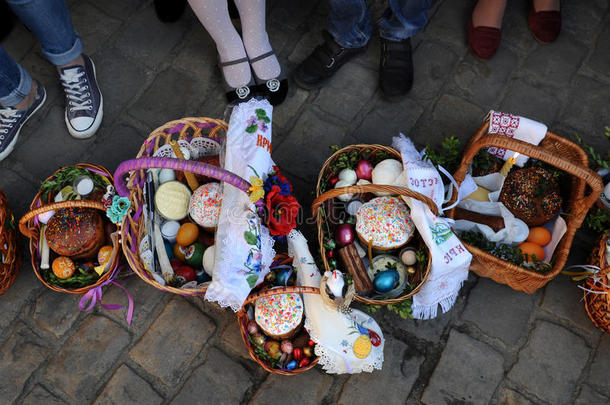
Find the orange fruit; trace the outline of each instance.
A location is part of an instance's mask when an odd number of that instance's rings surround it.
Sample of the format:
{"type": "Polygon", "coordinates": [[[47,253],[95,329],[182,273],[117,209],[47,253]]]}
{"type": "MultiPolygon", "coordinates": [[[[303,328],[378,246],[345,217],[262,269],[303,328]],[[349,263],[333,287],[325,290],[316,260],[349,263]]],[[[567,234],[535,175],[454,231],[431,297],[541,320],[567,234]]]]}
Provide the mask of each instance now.
{"type": "Polygon", "coordinates": [[[525,261],[529,262],[533,262],[533,256],[535,256],[538,261],[543,261],[545,258],[545,253],[542,247],[532,242],[528,242],[526,241],[519,245],[525,261]]]}
{"type": "Polygon", "coordinates": [[[52,264],[52,270],[55,275],[56,276],[61,279],[65,279],[69,278],[74,274],[75,270],[75,265],[73,261],[69,258],[64,256],[60,256],[55,259],[52,264]]]}
{"type": "Polygon", "coordinates": [[[551,238],[551,234],[546,228],[540,227],[531,227],[529,233],[529,234],[526,240],[527,242],[531,242],[536,244],[540,246],[545,246],[550,242],[551,238]]]}

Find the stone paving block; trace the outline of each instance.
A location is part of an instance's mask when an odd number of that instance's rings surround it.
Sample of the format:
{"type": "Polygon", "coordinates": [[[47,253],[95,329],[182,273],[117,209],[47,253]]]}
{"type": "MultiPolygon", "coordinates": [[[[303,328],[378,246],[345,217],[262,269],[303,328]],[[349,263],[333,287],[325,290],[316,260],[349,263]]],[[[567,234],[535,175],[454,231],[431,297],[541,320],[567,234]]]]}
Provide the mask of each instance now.
{"type": "Polygon", "coordinates": [[[268,25],[273,25],[277,24],[283,28],[290,30],[293,30],[303,23],[307,21],[309,16],[316,5],[316,1],[306,0],[294,0],[292,1],[287,1],[279,2],[272,10],[268,18],[268,25]]]}
{"type": "Polygon", "coordinates": [[[458,57],[455,53],[445,46],[432,42],[424,42],[413,52],[414,76],[413,87],[408,96],[417,100],[428,101],[437,97],[439,91],[450,76],[450,74],[455,67],[458,57]]]}
{"type": "Polygon", "coordinates": [[[322,403],[332,384],[333,380],[331,376],[323,373],[315,368],[288,378],[280,375],[270,374],[260,388],[254,395],[248,404],[255,405],[265,405],[275,403],[297,404],[301,405],[318,404],[322,403]]]}
{"type": "Polygon", "coordinates": [[[503,360],[502,355],[489,346],[457,331],[452,331],[440,360],[423,394],[422,403],[429,405],[451,403],[468,403],[479,404],[488,403],[503,375],[503,360]]]}
{"type": "Polygon", "coordinates": [[[610,76],[610,72],[608,72],[608,66],[610,66],[610,52],[607,51],[610,49],[610,18],[606,17],[603,27],[604,27],[602,31],[598,36],[591,55],[585,65],[591,68],[598,74],[610,76]]]}
{"type": "Polygon", "coordinates": [[[166,307],[139,342],[129,351],[129,357],[145,369],[150,374],[162,380],[165,384],[170,385],[176,384],[182,377],[184,370],[199,353],[216,328],[213,322],[207,317],[182,298],[178,297],[170,301],[166,307]]]}
{"type": "Polygon", "coordinates": [[[22,171],[18,169],[15,171],[9,167],[10,162],[6,161],[0,170],[2,171],[2,176],[0,176],[0,188],[8,199],[10,208],[17,222],[25,213],[29,211],[29,206],[33,198],[38,191],[39,184],[37,184],[24,177],[28,173],[22,173],[22,171]]]}
{"type": "Polygon", "coordinates": [[[76,331],[59,350],[47,367],[44,374],[45,379],[54,387],[60,389],[75,401],[91,401],[95,396],[96,390],[104,383],[100,379],[112,366],[123,350],[129,343],[130,338],[128,333],[115,323],[103,317],[91,315],[87,318],[76,331]]]}
{"type": "Polygon", "coordinates": [[[138,11],[120,33],[115,41],[118,48],[126,55],[133,58],[149,67],[155,67],[162,62],[179,42],[188,28],[188,24],[166,24],[161,22],[157,17],[153,8],[152,4],[138,11]]]}
{"type": "MultiPolygon", "coordinates": [[[[64,104],[64,94],[56,68],[41,54],[39,45],[35,45],[35,52],[30,52],[19,62],[28,72],[32,78],[39,81],[45,88],[47,96],[45,103],[41,108],[28,122],[29,126],[40,121],[56,102],[63,108],[64,104]]],[[[20,132],[20,139],[23,139],[24,132],[20,132]]]]}
{"type": "MultiPolygon", "coordinates": [[[[41,181],[51,175],[59,168],[81,162],[82,156],[94,142],[95,138],[83,139],[75,139],[69,135],[64,119],[64,108],[55,104],[40,123],[38,129],[31,133],[17,144],[11,158],[22,163],[25,171],[41,181]]],[[[31,202],[33,195],[26,201],[31,202]]]]}
{"type": "Polygon", "coordinates": [[[462,315],[463,320],[473,323],[486,334],[499,339],[509,346],[516,345],[527,332],[531,313],[538,298],[538,294],[530,295],[516,291],[505,285],[498,284],[488,278],[480,278],[468,297],[465,309],[462,315]]]}
{"type": "Polygon", "coordinates": [[[191,375],[175,398],[170,402],[173,404],[206,403],[213,404],[225,404],[230,405],[240,403],[243,399],[245,393],[253,384],[252,377],[244,367],[232,360],[220,351],[212,348],[204,364],[197,368],[191,375]]]}
{"type": "Polygon", "coordinates": [[[610,396],[610,385],[608,382],[608,373],[610,365],[610,335],[604,333],[596,350],[592,365],[591,365],[587,382],[594,386],[607,396],[610,396]]]}
{"type": "Polygon", "coordinates": [[[569,321],[594,336],[598,331],[592,323],[587,314],[582,299],[582,290],[578,289],[576,283],[566,276],[560,275],[549,283],[544,289],[541,307],[545,311],[549,312],[558,317],[569,321]]]}
{"type": "Polygon", "coordinates": [[[532,405],[534,404],[518,392],[504,386],[500,391],[498,398],[498,405],[532,405]]]}
{"type": "MultiPolygon", "coordinates": [[[[273,123],[274,127],[280,126],[285,128],[292,126],[298,118],[299,114],[298,114],[302,107],[305,103],[310,93],[307,91],[300,88],[292,82],[289,85],[289,93],[286,100],[280,105],[274,108],[273,123]]],[[[275,140],[273,144],[277,144],[275,140]]]]}
{"type": "Polygon", "coordinates": [[[458,66],[454,75],[451,87],[457,89],[458,91],[485,108],[490,108],[501,98],[503,90],[507,81],[517,64],[517,56],[507,47],[501,47],[495,55],[490,61],[483,61],[479,60],[470,53],[467,54],[458,66]]]}
{"type": "Polygon", "coordinates": [[[404,331],[417,337],[436,344],[439,344],[444,331],[451,320],[453,309],[443,314],[440,310],[436,318],[428,320],[407,319],[403,319],[392,311],[387,310],[383,310],[383,317],[381,323],[389,325],[397,330],[404,331]]]}
{"type": "Polygon", "coordinates": [[[31,316],[37,327],[59,338],[70,329],[81,312],[77,310],[80,296],[60,293],[47,289],[33,303],[31,310],[31,316]]]}
{"type": "Polygon", "coordinates": [[[217,70],[218,56],[214,42],[203,26],[199,24],[195,24],[187,34],[188,39],[174,60],[173,65],[190,72],[195,76],[204,79],[210,77],[213,70],[217,70]]]}
{"type": "Polygon", "coordinates": [[[118,368],[109,381],[102,392],[93,403],[97,405],[132,404],[138,403],[154,405],[162,403],[163,399],[148,383],[132,371],[130,368],[123,364],[118,368]]]}
{"type": "Polygon", "coordinates": [[[27,302],[39,292],[42,287],[41,283],[39,282],[29,264],[29,249],[25,248],[25,244],[21,244],[23,253],[22,266],[13,285],[12,285],[4,293],[0,295],[0,339],[9,333],[9,327],[19,316],[22,313],[22,309],[27,302]]]}
{"type": "Polygon", "coordinates": [[[102,127],[98,132],[98,137],[96,137],[94,145],[86,156],[86,162],[100,165],[106,168],[112,173],[118,166],[123,161],[136,158],[137,155],[144,141],[147,134],[132,127],[124,123],[120,123],[111,127],[102,127]]]}
{"type": "Polygon", "coordinates": [[[419,375],[419,368],[425,358],[414,352],[404,343],[385,335],[386,339],[384,349],[384,361],[382,370],[376,370],[371,373],[362,373],[351,376],[342,389],[338,404],[343,405],[354,405],[361,404],[365,405],[377,403],[386,405],[403,404],[419,375]]]}
{"type": "Polygon", "coordinates": [[[425,43],[427,38],[431,37],[451,44],[453,48],[461,52],[467,50],[466,33],[466,29],[474,4],[469,1],[445,1],[440,4],[437,11],[429,21],[423,32],[422,42],[425,43]]]}
{"type": "Polygon", "coordinates": [[[35,36],[25,28],[25,26],[17,21],[16,20],[13,28],[4,40],[1,41],[1,45],[10,56],[14,60],[18,62],[32,49],[37,42],[35,36]]]}
{"type": "Polygon", "coordinates": [[[146,0],[132,0],[128,1],[122,0],[104,0],[103,2],[92,0],[93,4],[107,14],[119,19],[126,20],[134,12],[136,8],[140,7],[146,0]]]}
{"type": "Polygon", "coordinates": [[[321,90],[318,96],[315,100],[315,104],[328,113],[349,122],[355,118],[358,113],[367,107],[368,102],[376,92],[378,82],[376,73],[357,64],[345,64],[321,90]]]}
{"type": "Polygon", "coordinates": [[[242,338],[240,328],[236,319],[227,324],[223,331],[220,335],[219,340],[220,345],[230,354],[241,357],[245,359],[251,359],[251,357],[242,338]]]}
{"type": "Polygon", "coordinates": [[[610,93],[610,85],[606,85],[592,79],[578,75],[573,79],[571,86],[572,91],[569,97],[569,101],[564,114],[562,115],[561,120],[577,130],[587,143],[594,147],[600,152],[607,149],[607,141],[604,137],[604,126],[608,125],[607,117],[610,117],[610,103],[606,102],[610,93]]]}
{"type": "Polygon", "coordinates": [[[449,94],[443,94],[438,100],[432,110],[421,117],[414,131],[420,139],[424,140],[433,147],[439,146],[445,136],[455,136],[461,140],[463,146],[469,140],[482,123],[487,112],[463,98],[449,94]]]}
{"type": "MultiPolygon", "coordinates": [[[[502,41],[500,46],[500,50],[505,47],[513,48],[521,53],[526,53],[536,46],[537,42],[532,35],[527,23],[527,19],[531,5],[531,2],[527,0],[514,0],[507,4],[503,20],[502,41]]],[[[464,20],[463,30],[465,34],[466,26],[472,15],[468,15],[468,20],[464,20]]],[[[475,7],[473,3],[471,10],[475,7]]]]}
{"type": "Polygon", "coordinates": [[[0,377],[0,398],[7,403],[11,403],[20,395],[25,383],[41,364],[46,361],[47,356],[51,350],[41,344],[40,339],[32,333],[33,332],[22,323],[19,323],[14,329],[8,340],[0,347],[0,377]]]}
{"type": "Polygon", "coordinates": [[[325,160],[331,155],[330,145],[335,144],[339,144],[344,137],[346,130],[338,125],[326,121],[316,112],[310,109],[305,109],[284,142],[279,147],[275,148],[274,155],[274,159],[279,166],[292,173],[297,173],[304,178],[317,178],[320,169],[325,160]]]}
{"type": "Polygon", "coordinates": [[[88,3],[81,2],[76,6],[71,8],[70,12],[74,27],[78,32],[83,42],[84,50],[85,54],[94,54],[99,50],[106,47],[107,40],[121,25],[121,21],[105,14],[96,7],[88,3]]]}
{"type": "MultiPolygon", "coordinates": [[[[291,63],[300,64],[312,53],[317,46],[323,42],[322,30],[310,29],[305,33],[293,47],[292,52],[289,54],[288,59],[291,63]]],[[[312,24],[314,28],[323,25],[322,18],[318,16],[316,19],[320,21],[316,24],[312,24]]]]}
{"type": "Polygon", "coordinates": [[[587,385],[583,385],[579,395],[576,400],[575,405],[606,405],[610,402],[610,398],[604,396],[600,394],[587,385]]]}
{"type": "Polygon", "coordinates": [[[607,8],[607,2],[603,0],[595,0],[588,2],[567,2],[561,5],[562,23],[562,34],[567,31],[573,33],[576,37],[580,38],[584,41],[592,41],[594,38],[594,33],[598,27],[604,14],[603,10],[607,8]]]}
{"type": "MultiPolygon", "coordinates": [[[[531,84],[522,78],[517,78],[510,81],[507,92],[500,105],[500,111],[522,116],[542,122],[548,126],[552,125],[562,106],[563,101],[559,99],[558,91],[548,87],[539,83],[531,84]]],[[[527,75],[522,76],[527,77],[527,75]]]]}
{"type": "Polygon", "coordinates": [[[580,66],[588,51],[587,47],[576,38],[568,33],[562,33],[554,43],[554,47],[550,47],[540,44],[529,55],[525,61],[522,69],[525,73],[523,74],[549,84],[555,87],[565,87],[580,66]],[[556,47],[560,47],[562,51],[558,52],[556,47]],[[561,69],[556,68],[561,65],[561,69]]]}
{"type": "Polygon", "coordinates": [[[526,346],[520,351],[517,363],[513,367],[508,374],[508,378],[524,387],[539,398],[557,405],[570,403],[578,379],[588,359],[590,350],[586,346],[584,340],[563,327],[541,320],[536,326],[526,346]]]}
{"type": "Polygon", "coordinates": [[[121,54],[116,48],[112,48],[105,50],[95,56],[98,81],[104,100],[104,109],[103,126],[110,125],[122,114],[124,110],[133,100],[136,95],[144,88],[151,73],[141,63],[134,63],[121,54]],[[117,80],[117,72],[120,72],[120,80],[117,80]]]}
{"type": "Polygon", "coordinates": [[[61,405],[66,403],[62,399],[58,398],[44,388],[40,385],[36,385],[23,399],[23,405],[61,405]]]}
{"type": "Polygon", "coordinates": [[[197,108],[201,99],[205,95],[201,92],[206,88],[199,79],[190,76],[173,68],[170,68],[158,74],[155,80],[152,84],[132,107],[129,111],[130,114],[142,122],[155,128],[163,124],[168,121],[188,116],[197,115],[197,108]]]}
{"type": "Polygon", "coordinates": [[[398,136],[401,132],[406,135],[410,134],[417,121],[423,112],[423,108],[416,102],[409,98],[399,103],[392,103],[381,100],[378,100],[374,107],[366,116],[360,125],[352,136],[356,138],[358,142],[387,145],[391,145],[393,137],[398,136]]]}

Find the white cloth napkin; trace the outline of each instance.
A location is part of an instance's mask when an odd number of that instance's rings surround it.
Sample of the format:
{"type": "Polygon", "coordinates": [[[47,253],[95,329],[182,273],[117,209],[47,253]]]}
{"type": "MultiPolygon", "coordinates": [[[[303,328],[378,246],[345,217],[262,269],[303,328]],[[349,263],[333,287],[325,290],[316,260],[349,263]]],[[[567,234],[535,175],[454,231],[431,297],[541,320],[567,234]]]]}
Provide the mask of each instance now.
{"type": "MultiPolygon", "coordinates": [[[[443,312],[448,311],[454,304],[463,283],[468,278],[468,271],[472,256],[466,249],[451,229],[451,222],[447,219],[435,216],[427,205],[419,200],[408,197],[402,197],[411,209],[411,217],[419,233],[427,246],[432,257],[432,262],[429,277],[418,293],[413,296],[413,317],[419,319],[430,319],[436,317],[439,303],[443,312]]],[[[393,139],[393,147],[401,152],[404,168],[404,172],[399,178],[396,185],[409,188],[431,198],[442,212],[441,204],[444,198],[442,178],[432,163],[421,160],[421,154],[415,148],[410,139],[401,134],[393,139]]]]}
{"type": "MultiPolygon", "coordinates": [[[[223,307],[230,307],[237,312],[242,306],[252,288],[263,280],[275,255],[273,247],[274,241],[256,213],[255,207],[245,192],[223,182],[223,198],[215,242],[215,263],[213,277],[205,296],[206,300],[219,303],[223,307]]],[[[231,115],[227,136],[224,168],[247,180],[252,176],[265,178],[274,165],[270,155],[271,147],[271,122],[260,121],[256,110],[263,110],[270,121],[272,117],[272,107],[267,100],[253,100],[237,105],[231,115]]]]}
{"type": "MultiPolygon", "coordinates": [[[[547,126],[539,122],[523,117],[497,111],[490,110],[486,118],[490,123],[488,131],[489,134],[496,134],[503,135],[535,145],[539,144],[545,136],[547,131],[547,126]]],[[[507,160],[515,154],[515,152],[496,147],[487,147],[489,153],[502,159],[507,160]]],[[[515,158],[515,164],[522,168],[530,157],[521,154],[515,158]]]]}
{"type": "MultiPolygon", "coordinates": [[[[383,349],[385,341],[381,329],[374,319],[361,311],[352,309],[350,314],[344,314],[325,304],[319,294],[311,294],[305,293],[303,296],[306,319],[304,325],[308,331],[312,340],[316,343],[315,353],[320,357],[319,363],[326,372],[334,374],[368,372],[382,368],[383,358],[383,349]]],[[[293,265],[297,270],[297,284],[303,286],[320,287],[321,276],[310,252],[305,237],[298,231],[292,230],[287,237],[288,241],[289,255],[294,258],[293,265]]]]}

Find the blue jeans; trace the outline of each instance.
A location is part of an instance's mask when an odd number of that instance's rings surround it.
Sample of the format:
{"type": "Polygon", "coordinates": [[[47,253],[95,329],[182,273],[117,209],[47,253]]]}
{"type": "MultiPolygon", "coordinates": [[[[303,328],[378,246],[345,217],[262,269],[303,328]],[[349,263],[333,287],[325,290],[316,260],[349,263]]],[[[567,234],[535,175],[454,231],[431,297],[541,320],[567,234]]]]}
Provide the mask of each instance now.
{"type": "MultiPolygon", "coordinates": [[[[339,45],[345,48],[358,48],[367,44],[372,34],[372,25],[369,11],[365,0],[329,0],[330,12],[328,23],[328,30],[339,45]]],[[[432,0],[389,0],[389,7],[378,21],[380,37],[392,41],[399,41],[413,36],[421,31],[427,23],[427,16],[432,0]]]]}
{"type": "MultiPolygon", "coordinates": [[[[57,66],[67,64],[81,55],[83,47],[79,36],[72,25],[70,16],[64,0],[6,0],[14,12],[20,19],[36,36],[40,41],[43,55],[53,64],[57,66]]],[[[32,79],[26,70],[9,56],[2,46],[0,46],[0,106],[13,106],[20,102],[30,91],[32,86],[32,79]]]]}

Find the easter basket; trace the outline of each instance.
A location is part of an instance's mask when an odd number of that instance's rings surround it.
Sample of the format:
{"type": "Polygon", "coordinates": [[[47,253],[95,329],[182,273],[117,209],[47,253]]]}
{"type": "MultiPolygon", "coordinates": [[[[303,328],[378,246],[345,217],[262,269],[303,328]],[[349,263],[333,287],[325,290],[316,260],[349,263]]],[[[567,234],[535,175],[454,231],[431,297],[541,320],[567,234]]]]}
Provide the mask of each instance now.
{"type": "MultiPolygon", "coordinates": [[[[90,199],[69,199],[62,201],[50,203],[52,195],[41,188],[31,203],[29,211],[19,220],[19,228],[22,234],[29,238],[32,266],[37,277],[45,286],[55,291],[79,295],[104,284],[115,272],[120,256],[120,245],[118,240],[119,226],[111,223],[106,217],[107,206],[101,201],[105,190],[101,190],[102,186],[107,187],[113,185],[113,177],[104,167],[83,163],[72,166],[61,168],[41,184],[57,184],[65,179],[68,171],[82,173],[87,173],[99,180],[100,184],[98,189],[91,193],[90,199]],[[99,214],[104,223],[105,245],[113,247],[105,257],[105,263],[99,263],[98,269],[101,275],[87,264],[87,270],[77,269],[76,276],[61,280],[54,276],[50,268],[49,263],[53,257],[60,257],[54,252],[49,252],[48,246],[45,236],[41,230],[47,225],[40,221],[39,215],[61,212],[66,213],[70,212],[81,213],[102,211],[99,214]]],[[[68,223],[61,226],[69,227],[73,224],[68,223]]]]}
{"type": "Polygon", "coordinates": [[[4,293],[12,284],[15,280],[18,274],[21,262],[21,257],[17,242],[17,235],[14,218],[8,204],[8,200],[0,189],[0,255],[2,260],[0,260],[0,294],[4,293]]]}
{"type": "MultiPolygon", "coordinates": [[[[146,212],[148,206],[145,191],[149,169],[157,168],[173,170],[179,174],[191,173],[200,176],[199,179],[212,179],[228,183],[246,192],[250,186],[247,181],[217,166],[220,149],[225,137],[227,125],[224,121],[202,117],[186,118],[169,122],[154,130],[142,146],[136,158],[121,163],[115,173],[117,193],[122,196],[129,196],[132,208],[123,219],[122,235],[121,240],[123,251],[130,267],[142,280],[160,290],[185,296],[204,295],[207,289],[207,282],[193,287],[181,288],[163,282],[158,273],[153,273],[151,264],[142,258],[142,245],[148,243],[148,228],[146,212]],[[178,143],[183,153],[189,153],[192,160],[176,158],[171,146],[174,142],[178,143]],[[124,177],[129,173],[128,179],[124,177]]],[[[210,233],[209,238],[214,238],[210,233]]]]}
{"type": "MultiPolygon", "coordinates": [[[[356,185],[345,187],[331,188],[329,181],[338,175],[337,163],[347,155],[352,160],[366,159],[372,163],[377,163],[385,159],[391,158],[401,161],[401,154],[396,150],[387,146],[372,144],[359,144],[345,147],[337,151],[325,161],[320,171],[316,188],[316,197],[312,204],[312,213],[316,221],[320,251],[325,270],[332,271],[331,260],[335,253],[327,246],[331,231],[327,222],[328,212],[334,211],[333,207],[329,205],[334,203],[336,197],[346,194],[359,194],[363,196],[371,195],[371,193],[386,193],[390,195],[410,197],[424,202],[434,214],[438,216],[438,209],[435,203],[428,197],[404,187],[374,184],[356,185]]],[[[396,304],[408,300],[419,291],[428,278],[431,266],[432,258],[420,237],[416,235],[417,248],[425,257],[414,266],[414,273],[408,276],[410,287],[407,292],[397,297],[389,298],[372,298],[357,294],[354,296],[354,300],[368,305],[385,305],[396,304]]],[[[369,258],[372,263],[372,250],[369,242],[368,251],[369,258]]],[[[384,251],[375,246],[376,250],[384,251]]]]}
{"type": "MultiPolygon", "coordinates": [[[[473,136],[467,145],[460,164],[454,176],[459,185],[463,182],[474,158],[481,149],[489,147],[496,147],[516,152],[545,163],[558,169],[570,177],[564,185],[568,190],[564,195],[564,205],[566,228],[563,236],[556,247],[551,261],[551,268],[546,272],[537,272],[501,259],[477,247],[462,241],[473,256],[470,269],[480,276],[490,278],[499,283],[530,294],[541,288],[561,272],[567,260],[576,231],[581,225],[587,212],[601,193],[602,186],[600,177],[593,171],[588,168],[588,160],[584,151],[576,144],[554,133],[549,131],[538,146],[502,135],[488,134],[489,121],[486,121],[473,136]]],[[[455,210],[450,210],[447,216],[454,218],[455,210]]]]}
{"type": "Polygon", "coordinates": [[[599,242],[593,250],[591,256],[591,264],[601,269],[595,276],[595,280],[592,276],[586,279],[584,287],[585,289],[584,294],[585,308],[590,318],[596,327],[607,333],[610,333],[610,266],[606,261],[608,239],[610,236],[610,231],[606,231],[599,241],[599,242]]]}
{"type": "MultiPolygon", "coordinates": [[[[250,294],[244,303],[240,311],[237,312],[237,318],[242,338],[252,359],[261,365],[266,371],[270,373],[289,376],[299,374],[312,368],[320,361],[318,356],[313,355],[313,347],[308,348],[312,352],[311,360],[307,360],[307,364],[290,370],[285,368],[274,367],[270,358],[262,358],[268,356],[262,347],[256,347],[256,343],[252,337],[248,330],[248,324],[254,322],[249,316],[248,308],[252,306],[257,300],[284,294],[319,294],[320,290],[314,287],[298,286],[286,286],[258,291],[250,294]]],[[[291,343],[289,355],[297,360],[301,360],[306,357],[302,354],[302,349],[297,347],[293,349],[291,343]],[[296,349],[301,350],[297,358],[296,349]]],[[[292,258],[288,258],[282,261],[282,264],[291,264],[292,258]]]]}

